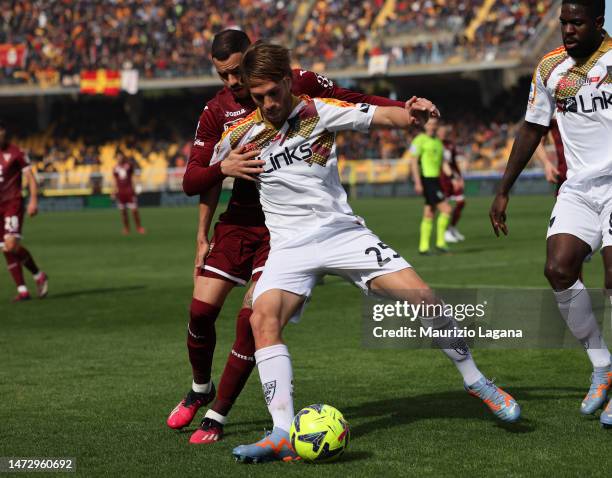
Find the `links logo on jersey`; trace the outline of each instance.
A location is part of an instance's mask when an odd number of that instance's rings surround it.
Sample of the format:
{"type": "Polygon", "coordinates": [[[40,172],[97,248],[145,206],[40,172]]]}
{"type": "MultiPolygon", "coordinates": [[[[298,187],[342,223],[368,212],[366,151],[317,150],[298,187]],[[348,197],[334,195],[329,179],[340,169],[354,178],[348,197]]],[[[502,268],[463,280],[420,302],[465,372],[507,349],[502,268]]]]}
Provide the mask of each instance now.
{"type": "Polygon", "coordinates": [[[275,380],[268,382],[264,383],[262,387],[263,389],[266,405],[270,404],[275,394],[276,386],[276,380],[275,380]]]}
{"type": "Polygon", "coordinates": [[[286,146],[283,151],[274,155],[271,152],[268,158],[271,168],[264,170],[264,173],[270,173],[284,167],[280,160],[283,160],[286,167],[294,163],[294,161],[304,161],[309,159],[313,154],[313,153],[310,143],[305,143],[291,150],[286,146]]]}
{"type": "Polygon", "coordinates": [[[576,113],[580,112],[585,113],[594,113],[601,110],[606,110],[612,107],[612,94],[608,93],[605,91],[601,91],[601,95],[591,94],[590,98],[579,95],[576,97],[569,97],[558,100],[556,104],[558,112],[565,113],[576,113]]]}

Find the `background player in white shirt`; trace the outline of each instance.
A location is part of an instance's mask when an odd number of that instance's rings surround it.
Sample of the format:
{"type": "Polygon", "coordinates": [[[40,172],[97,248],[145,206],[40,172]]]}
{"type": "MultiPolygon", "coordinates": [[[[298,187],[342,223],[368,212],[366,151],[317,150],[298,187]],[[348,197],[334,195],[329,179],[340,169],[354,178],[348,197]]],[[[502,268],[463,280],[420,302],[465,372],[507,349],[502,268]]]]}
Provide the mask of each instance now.
{"type": "MultiPolygon", "coordinates": [[[[490,217],[496,236],[501,231],[507,235],[506,212],[509,191],[546,132],[555,109],[568,167],[567,179],[561,188],[549,223],[545,274],[555,292],[556,299],[562,315],[575,337],[582,342],[594,367],[590,389],[580,406],[582,414],[592,414],[604,404],[612,378],[610,355],[593,312],[589,295],[579,277],[581,266],[586,257],[601,246],[605,269],[605,288],[612,290],[612,240],[612,41],[603,29],[605,0],[563,0],[560,21],[564,45],[544,56],[534,73],[525,121],[516,138],[507,167],[490,211],[490,217]]],[[[603,425],[612,425],[612,408],[609,404],[600,419],[603,425]]]]}
{"type": "MultiPolygon", "coordinates": [[[[441,304],[430,289],[405,260],[388,247],[353,214],[339,179],[335,146],[335,133],[342,130],[368,131],[370,127],[387,128],[408,128],[411,124],[408,112],[401,108],[346,103],[335,100],[292,96],[289,51],[280,46],[257,42],[245,52],[241,67],[244,78],[258,109],[241,122],[228,129],[215,149],[211,165],[226,158],[233,149],[245,146],[255,148],[265,163],[257,179],[266,223],[271,235],[271,250],[264,271],[255,288],[251,321],[256,347],[255,357],[267,405],[274,422],[273,432],[256,444],[239,446],[232,452],[239,461],[250,462],[293,460],[296,456],[290,444],[288,431],[294,415],[292,395],[292,366],[287,347],[282,340],[282,329],[292,316],[299,315],[319,276],[323,274],[338,274],[366,291],[414,303],[441,304]]],[[[467,391],[481,398],[500,419],[510,422],[518,420],[521,409],[512,397],[486,379],[475,365],[467,346],[460,338],[437,343],[462,374],[467,391]]],[[[456,323],[451,316],[422,317],[425,326],[443,330],[454,330],[456,323]]]]}

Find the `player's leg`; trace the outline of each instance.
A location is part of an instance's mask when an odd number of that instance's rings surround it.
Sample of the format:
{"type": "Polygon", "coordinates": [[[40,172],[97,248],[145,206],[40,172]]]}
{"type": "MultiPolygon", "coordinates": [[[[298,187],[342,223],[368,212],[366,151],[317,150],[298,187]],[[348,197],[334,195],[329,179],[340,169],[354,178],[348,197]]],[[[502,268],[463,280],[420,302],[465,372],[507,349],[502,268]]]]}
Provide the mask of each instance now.
{"type": "Polygon", "coordinates": [[[8,270],[16,285],[18,294],[14,299],[15,302],[22,301],[31,299],[26,285],[21,262],[17,253],[19,246],[19,237],[12,234],[4,234],[3,252],[7,265],[8,270]]]}
{"type": "Polygon", "coordinates": [[[167,424],[170,428],[179,429],[190,424],[199,408],[211,402],[216,392],[211,379],[212,362],[216,343],[216,334],[215,323],[222,306],[228,294],[235,285],[233,281],[199,275],[196,280],[190,309],[187,338],[187,345],[189,360],[192,368],[193,378],[191,388],[186,396],[172,411],[167,420],[167,424]]]}
{"type": "Polygon", "coordinates": [[[142,227],[136,196],[133,196],[127,206],[131,210],[133,219],[136,227],[137,232],[140,234],[145,234],[146,230],[142,227]]]}
{"type": "Polygon", "coordinates": [[[586,257],[600,247],[602,227],[601,218],[587,198],[569,193],[561,193],[558,198],[552,213],[547,236],[547,251],[545,275],[552,287],[560,313],[573,335],[582,343],[593,366],[593,371],[590,389],[581,404],[581,413],[586,414],[594,413],[604,403],[606,396],[602,388],[609,389],[610,354],[602,338],[601,331],[594,314],[589,294],[580,278],[581,267],[586,257]]]}
{"type": "MultiPolygon", "coordinates": [[[[612,235],[609,230],[604,233],[604,246],[602,250],[605,272],[605,284],[606,294],[612,303],[612,246],[606,244],[610,241],[612,241],[612,235]],[[605,236],[609,236],[606,239],[605,236]]],[[[610,400],[605,409],[600,416],[600,421],[605,428],[612,427],[612,400],[610,400]]],[[[610,389],[610,380],[612,380],[612,374],[608,374],[608,392],[610,389]]]]}
{"type": "Polygon", "coordinates": [[[294,414],[293,403],[293,371],[288,349],[282,340],[282,330],[291,317],[297,312],[304,302],[304,296],[278,289],[272,289],[261,294],[256,300],[251,318],[251,325],[256,346],[255,357],[267,407],[273,421],[273,431],[255,444],[237,446],[233,451],[234,457],[239,461],[247,463],[256,463],[277,460],[290,461],[298,458],[290,444],[289,431],[294,414]]]}
{"type": "MultiPolygon", "coordinates": [[[[469,393],[482,399],[496,416],[505,422],[516,422],[520,417],[520,408],[516,401],[508,394],[485,378],[476,365],[468,346],[462,338],[435,338],[434,343],[455,365],[463,378],[465,388],[469,393]]],[[[441,305],[441,302],[412,268],[406,268],[401,270],[378,276],[369,282],[370,289],[377,294],[399,300],[403,300],[413,303],[422,303],[426,305],[441,305]]],[[[448,337],[458,327],[454,317],[441,313],[436,316],[425,316],[421,318],[422,326],[448,333],[439,335],[448,337]]]]}
{"type": "Polygon", "coordinates": [[[129,218],[128,215],[127,211],[126,204],[119,199],[118,200],[118,206],[117,206],[120,212],[121,219],[123,228],[121,232],[125,235],[129,234],[130,230],[129,218]]]}
{"type": "Polygon", "coordinates": [[[457,226],[460,220],[463,210],[465,206],[465,198],[463,188],[454,189],[452,198],[455,203],[453,208],[452,215],[450,223],[449,230],[457,241],[465,241],[465,237],[459,231],[457,226]]]}
{"type": "Polygon", "coordinates": [[[445,235],[448,227],[452,210],[451,206],[446,199],[445,199],[437,203],[436,208],[439,213],[437,218],[436,225],[436,248],[439,250],[444,252],[448,250],[448,246],[445,239],[445,235]]]}
{"type": "Polygon", "coordinates": [[[245,232],[241,246],[243,270],[249,270],[251,275],[251,285],[244,297],[242,307],[238,314],[236,322],[236,333],[235,340],[228,358],[219,383],[216,399],[207,411],[199,429],[191,437],[189,442],[199,444],[211,443],[221,440],[223,433],[223,429],[230,411],[245,385],[255,365],[255,345],[250,323],[250,317],[252,313],[254,288],[264,269],[270,251],[269,238],[269,231],[263,226],[250,228],[245,232]]]}
{"type": "Polygon", "coordinates": [[[428,204],[424,205],[422,220],[420,226],[419,253],[422,255],[426,255],[430,254],[430,245],[433,228],[434,210],[432,206],[428,204]]]}
{"type": "Polygon", "coordinates": [[[218,222],[215,226],[210,248],[203,267],[199,272],[196,280],[193,297],[190,308],[190,317],[187,338],[188,351],[193,373],[192,386],[187,396],[173,411],[167,422],[171,428],[181,428],[189,424],[200,407],[211,402],[216,393],[211,378],[212,361],[216,342],[215,322],[226,297],[235,285],[245,285],[251,276],[252,264],[252,255],[250,251],[253,241],[251,228],[218,222]],[[191,405],[186,407],[183,402],[191,405]]]}
{"type": "Polygon", "coordinates": [[[236,400],[242,391],[255,365],[255,344],[250,322],[250,317],[252,313],[252,302],[253,292],[256,282],[253,282],[244,298],[242,306],[236,321],[236,336],[220,380],[215,400],[207,411],[198,430],[190,438],[190,443],[197,444],[205,444],[217,442],[222,438],[224,426],[227,422],[227,417],[236,400]]]}
{"type": "Polygon", "coordinates": [[[43,299],[48,293],[48,278],[45,272],[40,270],[28,249],[19,243],[18,245],[16,254],[20,262],[32,275],[36,283],[38,296],[43,299]]]}

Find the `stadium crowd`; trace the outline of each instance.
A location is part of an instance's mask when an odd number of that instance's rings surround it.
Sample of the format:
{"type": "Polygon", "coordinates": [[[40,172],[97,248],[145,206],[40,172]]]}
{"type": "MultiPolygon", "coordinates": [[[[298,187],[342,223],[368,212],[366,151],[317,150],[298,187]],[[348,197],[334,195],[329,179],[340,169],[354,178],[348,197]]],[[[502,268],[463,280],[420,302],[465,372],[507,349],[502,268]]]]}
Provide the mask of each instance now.
{"type": "Polygon", "coordinates": [[[156,77],[206,75],[212,74],[209,49],[212,36],[222,29],[233,26],[243,28],[253,39],[262,37],[273,39],[285,33],[284,29],[293,16],[293,2],[261,0],[117,0],[105,2],[94,2],[86,0],[48,2],[44,0],[14,0],[2,5],[0,20],[0,44],[27,44],[28,51],[23,69],[18,66],[3,68],[2,82],[35,82],[40,76],[40,72],[54,72],[63,79],[78,75],[81,70],[102,68],[118,70],[135,68],[146,78],[156,77]]]}
{"type": "Polygon", "coordinates": [[[76,84],[80,71],[100,68],[116,70],[137,69],[144,78],[212,75],[209,47],[212,36],[223,28],[234,27],[244,29],[252,39],[263,38],[294,44],[294,56],[303,67],[322,65],[325,69],[344,68],[356,65],[364,66],[372,55],[389,53],[392,63],[401,65],[451,61],[454,56],[480,58],[488,51],[501,45],[517,46],[526,42],[533,34],[536,25],[552,4],[552,0],[496,0],[488,14],[472,34],[465,35],[483,0],[438,0],[396,1],[394,9],[388,10],[386,0],[370,0],[359,2],[348,0],[319,0],[314,2],[301,27],[293,31],[298,2],[263,0],[135,0],[115,0],[106,2],[74,1],[12,0],[3,5],[0,18],[0,44],[28,46],[23,65],[3,65],[0,83],[38,82],[76,84]]]}
{"type": "MultiPolygon", "coordinates": [[[[145,103],[140,121],[133,123],[115,106],[102,101],[80,102],[76,104],[59,104],[53,114],[55,120],[44,132],[15,138],[18,144],[29,152],[39,172],[58,173],[59,185],[87,184],[92,173],[109,177],[116,160],[118,150],[137,164],[142,171],[142,177],[151,188],[163,187],[172,175],[179,177],[187,161],[193,139],[193,122],[198,116],[200,103],[188,94],[185,98],[164,97],[145,103]],[[95,125],[106,124],[103,129],[95,125]],[[97,121],[91,120],[93,114],[97,121]]],[[[516,123],[521,117],[523,106],[501,99],[490,108],[472,109],[469,114],[466,107],[443,108],[444,121],[451,126],[452,138],[457,144],[464,168],[471,171],[503,169],[507,158],[516,123]]],[[[378,131],[370,134],[342,133],[338,139],[338,152],[340,160],[367,159],[406,159],[411,139],[417,132],[378,131]]],[[[26,125],[14,127],[17,133],[27,131],[26,125]]]]}

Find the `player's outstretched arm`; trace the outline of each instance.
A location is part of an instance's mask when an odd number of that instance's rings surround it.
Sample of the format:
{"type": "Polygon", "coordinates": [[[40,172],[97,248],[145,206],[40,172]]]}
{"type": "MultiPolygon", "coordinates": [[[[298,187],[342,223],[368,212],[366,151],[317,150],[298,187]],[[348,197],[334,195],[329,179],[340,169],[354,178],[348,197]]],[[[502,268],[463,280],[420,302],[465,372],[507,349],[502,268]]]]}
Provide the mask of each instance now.
{"type": "Polygon", "coordinates": [[[509,193],[516,180],[531,158],[547,129],[547,127],[525,121],[516,136],[504,174],[498,186],[496,195],[491,206],[489,214],[490,220],[495,234],[498,236],[500,231],[507,235],[508,231],[506,223],[506,210],[509,198],[509,193]]]}
{"type": "Polygon", "coordinates": [[[25,172],[26,181],[28,185],[29,193],[29,201],[27,209],[27,214],[31,217],[36,215],[38,211],[38,187],[36,179],[34,174],[31,169],[27,169],[25,172]]]}
{"type": "Polygon", "coordinates": [[[406,129],[414,124],[414,119],[411,115],[408,109],[397,107],[382,107],[378,106],[373,115],[370,127],[380,129],[406,129]]]}

